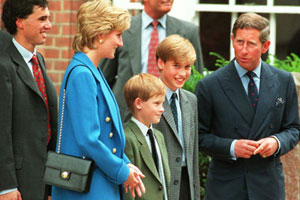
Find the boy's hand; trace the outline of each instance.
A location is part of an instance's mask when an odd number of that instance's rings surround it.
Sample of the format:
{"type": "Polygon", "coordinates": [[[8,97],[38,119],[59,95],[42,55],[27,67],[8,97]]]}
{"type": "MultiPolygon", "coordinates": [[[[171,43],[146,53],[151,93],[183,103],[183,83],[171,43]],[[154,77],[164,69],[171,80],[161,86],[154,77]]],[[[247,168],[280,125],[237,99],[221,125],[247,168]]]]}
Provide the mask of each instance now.
{"type": "Polygon", "coordinates": [[[127,164],[130,170],[130,172],[129,176],[127,180],[124,184],[126,194],[128,191],[128,187],[131,193],[132,197],[135,197],[135,193],[137,193],[137,194],[140,198],[144,192],[145,194],[145,187],[141,179],[142,178],[146,177],[145,176],[137,167],[132,164],[127,164]]]}

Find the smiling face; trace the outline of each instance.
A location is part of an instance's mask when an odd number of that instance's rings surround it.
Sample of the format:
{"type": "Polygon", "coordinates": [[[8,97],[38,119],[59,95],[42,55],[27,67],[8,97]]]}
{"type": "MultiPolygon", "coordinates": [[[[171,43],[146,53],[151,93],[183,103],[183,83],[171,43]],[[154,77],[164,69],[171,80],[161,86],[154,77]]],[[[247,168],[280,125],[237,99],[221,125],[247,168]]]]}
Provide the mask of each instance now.
{"type": "Polygon", "coordinates": [[[160,119],[163,112],[164,112],[163,103],[165,99],[165,95],[157,95],[148,99],[147,101],[143,101],[142,99],[138,98],[135,101],[136,107],[139,111],[138,115],[136,118],[141,122],[148,127],[150,127],[151,124],[155,124],[160,122],[160,119]]]}
{"type": "Polygon", "coordinates": [[[241,66],[248,71],[253,71],[257,66],[263,53],[266,53],[270,45],[270,41],[269,40],[262,44],[260,40],[260,31],[256,29],[250,28],[245,28],[241,29],[237,29],[236,33],[236,37],[232,36],[232,41],[235,54],[235,58],[236,60],[239,64],[241,66]]]}
{"type": "Polygon", "coordinates": [[[114,30],[107,34],[105,34],[102,38],[104,43],[100,44],[101,52],[103,52],[102,58],[106,58],[113,59],[114,57],[115,52],[118,47],[122,47],[123,46],[122,33],[123,32],[116,30],[114,30]]]}
{"type": "Polygon", "coordinates": [[[28,50],[32,52],[33,52],[34,49],[36,45],[40,45],[45,43],[46,39],[46,35],[47,31],[51,28],[51,24],[49,20],[50,16],[49,12],[48,7],[44,8],[36,6],[34,6],[33,9],[33,13],[30,15],[25,19],[18,18],[16,22],[16,23],[18,30],[16,35],[15,36],[16,40],[24,47],[28,50]]]}
{"type": "Polygon", "coordinates": [[[174,0],[144,0],[144,7],[147,14],[154,19],[158,19],[162,17],[165,14],[169,12],[172,8],[172,7],[174,0]]]}
{"type": "Polygon", "coordinates": [[[172,59],[168,60],[165,62],[159,58],[158,61],[158,67],[160,71],[160,77],[163,82],[167,87],[173,91],[174,91],[178,88],[182,88],[185,82],[189,77],[191,73],[191,63],[185,62],[177,62],[172,59]]]}

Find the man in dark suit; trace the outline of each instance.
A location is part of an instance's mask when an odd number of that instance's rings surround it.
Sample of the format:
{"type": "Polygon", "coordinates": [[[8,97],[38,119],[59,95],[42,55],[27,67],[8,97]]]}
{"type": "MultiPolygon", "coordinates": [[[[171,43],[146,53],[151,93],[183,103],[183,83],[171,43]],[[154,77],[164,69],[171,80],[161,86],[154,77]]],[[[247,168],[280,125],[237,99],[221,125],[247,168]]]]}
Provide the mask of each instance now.
{"type": "Polygon", "coordinates": [[[45,0],[25,1],[13,0],[6,0],[3,6],[3,10],[2,19],[7,30],[13,37],[8,43],[6,51],[0,55],[0,109],[1,113],[0,118],[0,149],[1,153],[0,162],[0,200],[5,199],[10,200],[14,199],[31,200],[42,200],[47,199],[48,193],[47,189],[42,180],[44,165],[47,155],[47,151],[55,148],[57,128],[57,97],[55,88],[46,72],[46,67],[42,55],[36,52],[36,46],[44,43],[46,39],[46,33],[51,27],[49,20],[50,14],[48,8],[48,2],[45,0]]]}
{"type": "Polygon", "coordinates": [[[269,21],[265,18],[254,13],[247,13],[242,15],[236,20],[232,30],[232,42],[236,57],[227,65],[201,80],[197,85],[196,92],[198,99],[200,149],[212,157],[207,177],[206,188],[206,200],[281,200],[285,199],[284,178],[280,156],[293,149],[298,142],[299,136],[299,121],[297,95],[292,75],[287,72],[277,69],[261,60],[261,55],[267,52],[270,44],[269,37],[269,21]]]}
{"type": "Polygon", "coordinates": [[[122,121],[128,121],[130,115],[123,96],[123,88],[127,80],[134,75],[147,72],[149,46],[150,42],[150,36],[153,29],[151,24],[153,20],[157,20],[159,23],[157,26],[159,38],[160,42],[167,36],[174,34],[180,35],[188,39],[193,45],[196,51],[197,57],[195,64],[196,68],[200,71],[202,71],[203,65],[202,55],[200,43],[198,27],[191,23],[177,19],[166,14],[172,9],[173,0],[143,0],[144,10],[139,14],[133,17],[132,18],[130,29],[123,33],[123,41],[124,45],[116,50],[115,58],[111,60],[107,59],[103,59],[99,65],[102,70],[104,75],[115,95],[121,112],[122,121]]]}
{"type": "Polygon", "coordinates": [[[11,39],[10,33],[9,35],[7,32],[0,30],[0,52],[2,52],[4,50],[11,39]]]}

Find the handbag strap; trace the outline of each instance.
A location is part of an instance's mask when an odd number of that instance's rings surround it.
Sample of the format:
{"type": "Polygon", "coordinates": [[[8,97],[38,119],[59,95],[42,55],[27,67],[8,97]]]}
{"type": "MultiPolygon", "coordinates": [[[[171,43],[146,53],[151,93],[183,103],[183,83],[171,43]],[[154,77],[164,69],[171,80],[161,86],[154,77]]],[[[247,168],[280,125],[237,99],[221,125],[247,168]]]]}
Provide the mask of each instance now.
{"type": "MultiPolygon", "coordinates": [[[[83,65],[78,65],[74,67],[73,67],[68,74],[66,80],[63,92],[62,108],[61,115],[60,124],[59,133],[59,137],[58,144],[57,153],[60,153],[61,143],[62,134],[63,124],[64,112],[66,93],[67,85],[69,77],[71,73],[76,67],[81,66],[86,67],[83,65]]],[[[85,158],[84,154],[82,158],[85,159],[85,158]]]]}

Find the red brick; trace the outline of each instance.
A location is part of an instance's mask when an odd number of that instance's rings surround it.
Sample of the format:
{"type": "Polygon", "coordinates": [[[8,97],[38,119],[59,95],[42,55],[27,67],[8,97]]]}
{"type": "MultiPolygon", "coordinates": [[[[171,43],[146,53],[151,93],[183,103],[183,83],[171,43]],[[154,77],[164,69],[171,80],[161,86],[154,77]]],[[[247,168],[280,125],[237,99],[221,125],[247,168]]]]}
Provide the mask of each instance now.
{"type": "Polygon", "coordinates": [[[59,50],[57,49],[45,49],[45,54],[44,54],[46,58],[59,58],[59,50]]]}
{"type": "Polygon", "coordinates": [[[53,40],[54,38],[50,36],[47,36],[47,38],[45,44],[47,46],[53,46],[53,40]]]}
{"type": "Polygon", "coordinates": [[[58,35],[60,32],[61,26],[60,26],[56,24],[55,25],[53,21],[52,23],[52,27],[49,31],[50,34],[54,34],[58,35]]]}
{"type": "Polygon", "coordinates": [[[50,12],[53,11],[57,11],[61,10],[61,1],[49,1],[48,7],[49,7],[50,12]]]}
{"type": "Polygon", "coordinates": [[[72,18],[71,13],[55,13],[55,22],[60,23],[70,23],[72,18]]]}
{"type": "Polygon", "coordinates": [[[63,71],[65,71],[67,67],[68,66],[70,61],[54,61],[54,70],[63,71]]]}
{"type": "Polygon", "coordinates": [[[72,0],[74,1],[64,1],[64,10],[73,10],[77,11],[83,2],[81,1],[76,1],[72,0]]]}
{"type": "Polygon", "coordinates": [[[69,37],[58,37],[60,38],[56,38],[55,41],[55,46],[58,47],[69,47],[67,48],[71,47],[73,38],[69,37]]]}
{"type": "Polygon", "coordinates": [[[74,36],[76,33],[76,27],[75,23],[72,24],[63,26],[63,35],[70,35],[74,36]]]}
{"type": "Polygon", "coordinates": [[[60,74],[62,73],[52,72],[48,72],[48,74],[50,78],[52,81],[52,82],[57,83],[60,81],[60,74]]]}
{"type": "Polygon", "coordinates": [[[73,55],[73,52],[71,48],[67,50],[62,50],[62,58],[64,58],[71,59],[73,55]]]}

